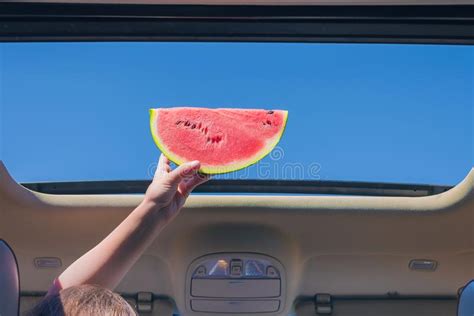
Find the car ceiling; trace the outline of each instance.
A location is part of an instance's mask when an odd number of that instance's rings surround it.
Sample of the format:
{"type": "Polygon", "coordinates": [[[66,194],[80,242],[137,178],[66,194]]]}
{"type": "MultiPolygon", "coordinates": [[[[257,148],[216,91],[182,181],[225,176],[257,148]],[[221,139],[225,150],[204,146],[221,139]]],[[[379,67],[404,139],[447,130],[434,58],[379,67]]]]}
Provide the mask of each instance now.
{"type": "MultiPolygon", "coordinates": [[[[461,183],[447,192],[425,197],[278,196],[201,195],[191,196],[181,214],[166,228],[116,289],[123,293],[151,292],[156,295],[173,298],[180,310],[186,310],[185,293],[185,277],[188,267],[195,259],[207,254],[226,252],[243,252],[263,254],[277,259],[283,265],[287,280],[283,315],[287,315],[295,300],[321,293],[329,293],[335,296],[353,296],[386,297],[392,293],[403,296],[455,297],[459,288],[474,277],[473,261],[474,257],[473,221],[474,203],[474,170],[461,183]],[[432,272],[411,271],[408,266],[411,259],[430,259],[438,261],[438,268],[432,272]]],[[[9,242],[16,253],[20,265],[21,288],[25,293],[44,292],[59,273],[73,261],[107,235],[141,201],[142,195],[55,195],[33,192],[16,183],[1,164],[0,169],[0,236],[9,242]],[[63,264],[61,268],[39,269],[33,264],[36,257],[59,257],[63,264]]]]}

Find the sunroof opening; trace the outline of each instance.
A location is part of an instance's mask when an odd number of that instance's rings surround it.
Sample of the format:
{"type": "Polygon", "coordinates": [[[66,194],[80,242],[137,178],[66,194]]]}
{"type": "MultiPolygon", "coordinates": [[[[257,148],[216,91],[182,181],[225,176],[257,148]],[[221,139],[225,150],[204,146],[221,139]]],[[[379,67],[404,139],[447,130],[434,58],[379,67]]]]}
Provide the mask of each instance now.
{"type": "Polygon", "coordinates": [[[278,43],[186,43],[166,42],[156,43],[123,42],[115,43],[0,43],[1,69],[1,159],[18,182],[120,180],[149,179],[153,173],[159,153],[151,137],[148,121],[148,110],[155,107],[185,106],[280,109],[289,110],[289,116],[286,130],[277,148],[259,163],[243,170],[214,177],[217,179],[242,180],[319,180],[418,183],[453,185],[463,179],[473,165],[474,52],[473,46],[417,45],[278,43]]]}

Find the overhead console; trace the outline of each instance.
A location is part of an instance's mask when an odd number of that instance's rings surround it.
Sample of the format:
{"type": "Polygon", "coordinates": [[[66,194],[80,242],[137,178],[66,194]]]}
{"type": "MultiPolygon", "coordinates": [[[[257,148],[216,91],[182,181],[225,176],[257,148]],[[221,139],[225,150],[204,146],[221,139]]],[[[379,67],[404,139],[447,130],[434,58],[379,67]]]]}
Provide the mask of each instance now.
{"type": "Polygon", "coordinates": [[[195,260],[188,269],[186,281],[186,299],[189,312],[200,313],[242,314],[249,313],[266,313],[270,314],[277,313],[283,309],[285,294],[285,275],[283,266],[274,258],[260,254],[242,253],[220,253],[207,255],[195,260]]]}

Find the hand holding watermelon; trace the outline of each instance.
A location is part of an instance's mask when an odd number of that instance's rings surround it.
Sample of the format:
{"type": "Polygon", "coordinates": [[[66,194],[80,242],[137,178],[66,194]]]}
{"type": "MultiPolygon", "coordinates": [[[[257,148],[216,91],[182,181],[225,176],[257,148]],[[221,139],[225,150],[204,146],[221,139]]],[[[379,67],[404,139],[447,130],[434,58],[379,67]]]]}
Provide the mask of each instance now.
{"type": "Polygon", "coordinates": [[[155,175],[151,183],[146,192],[143,203],[150,205],[159,212],[157,213],[167,222],[177,215],[191,192],[195,187],[207,181],[210,177],[199,173],[200,161],[193,161],[183,164],[174,170],[171,170],[170,161],[163,155],[161,155],[155,175]]]}

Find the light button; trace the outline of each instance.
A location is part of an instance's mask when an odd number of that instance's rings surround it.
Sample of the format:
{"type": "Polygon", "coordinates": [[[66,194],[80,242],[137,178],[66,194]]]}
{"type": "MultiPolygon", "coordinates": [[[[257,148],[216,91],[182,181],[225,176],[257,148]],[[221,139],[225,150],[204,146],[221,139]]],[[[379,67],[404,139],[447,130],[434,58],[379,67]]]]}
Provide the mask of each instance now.
{"type": "Polygon", "coordinates": [[[232,260],[230,264],[231,272],[231,276],[236,277],[240,277],[242,276],[243,264],[241,260],[235,259],[233,260],[232,260]]]}
{"type": "Polygon", "coordinates": [[[205,267],[203,266],[199,266],[196,270],[194,276],[197,277],[204,277],[206,276],[206,272],[207,272],[205,267]]]}
{"type": "Polygon", "coordinates": [[[278,271],[272,266],[268,266],[266,271],[267,277],[274,278],[280,277],[279,276],[278,271]]]}

